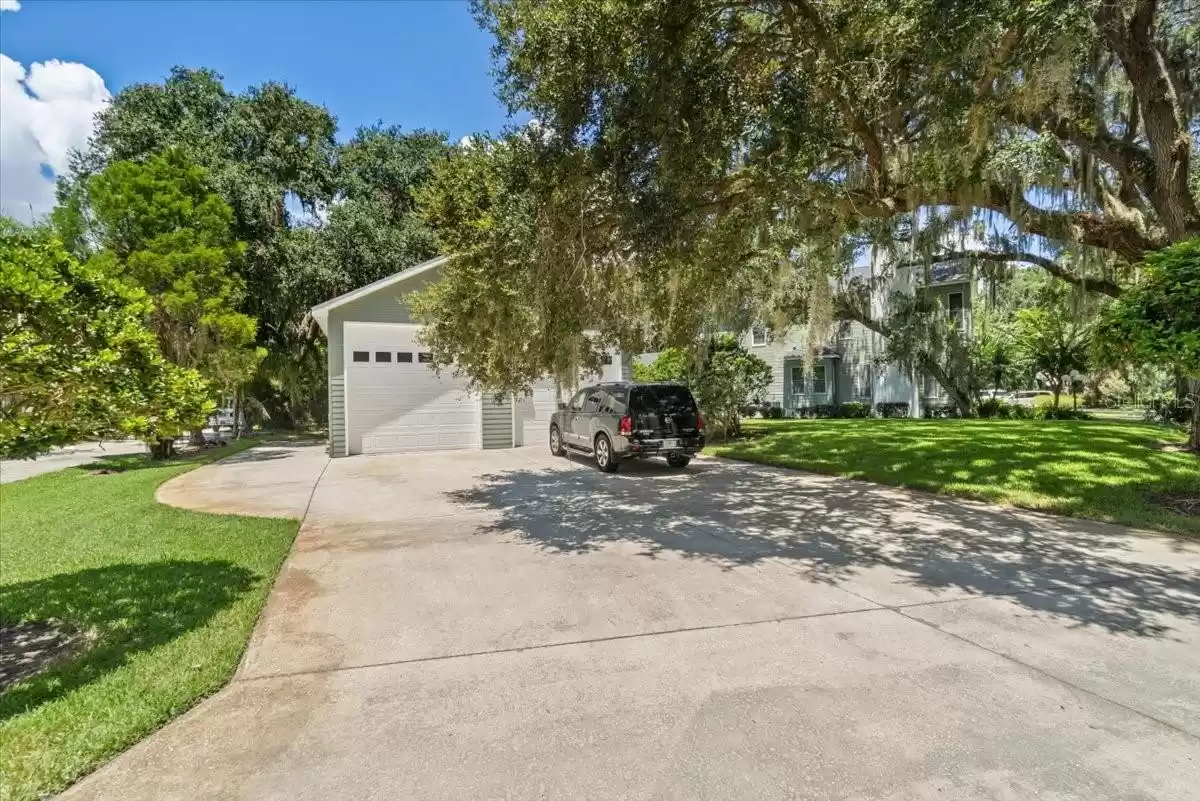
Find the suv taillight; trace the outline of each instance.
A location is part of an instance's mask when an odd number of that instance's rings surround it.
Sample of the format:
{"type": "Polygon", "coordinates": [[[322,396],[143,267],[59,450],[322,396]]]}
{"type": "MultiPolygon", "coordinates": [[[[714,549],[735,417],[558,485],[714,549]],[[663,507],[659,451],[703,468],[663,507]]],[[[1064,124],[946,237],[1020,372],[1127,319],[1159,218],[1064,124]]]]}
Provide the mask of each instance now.
{"type": "Polygon", "coordinates": [[[698,409],[696,415],[696,426],[698,430],[703,430],[704,426],[702,415],[698,409]]]}
{"type": "Polygon", "coordinates": [[[618,433],[623,436],[629,436],[632,432],[632,420],[630,416],[626,415],[620,419],[618,427],[618,433]]]}

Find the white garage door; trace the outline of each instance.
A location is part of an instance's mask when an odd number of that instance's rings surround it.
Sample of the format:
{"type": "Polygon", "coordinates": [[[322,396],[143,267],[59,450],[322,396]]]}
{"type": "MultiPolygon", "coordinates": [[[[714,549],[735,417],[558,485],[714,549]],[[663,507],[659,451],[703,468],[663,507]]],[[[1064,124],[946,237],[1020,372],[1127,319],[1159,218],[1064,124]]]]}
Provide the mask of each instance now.
{"type": "MultiPolygon", "coordinates": [[[[532,394],[519,399],[515,407],[518,418],[523,422],[524,445],[545,445],[548,440],[549,422],[551,416],[557,407],[558,394],[553,381],[543,381],[532,387],[532,394]]],[[[569,394],[569,389],[563,392],[569,394]]]]}
{"type": "Polygon", "coordinates": [[[530,395],[518,399],[515,408],[516,415],[523,425],[523,445],[546,445],[548,441],[549,421],[559,401],[569,401],[577,388],[594,383],[622,380],[622,367],[620,358],[614,354],[602,368],[602,373],[581,374],[575,387],[562,387],[560,390],[552,379],[546,379],[535,384],[530,395]]]}
{"type": "Polygon", "coordinates": [[[431,368],[428,355],[416,341],[417,325],[345,323],[346,413],[348,448],[350,454],[435,450],[478,447],[480,435],[480,398],[466,394],[465,382],[456,380],[445,370],[440,378],[431,368]]]}

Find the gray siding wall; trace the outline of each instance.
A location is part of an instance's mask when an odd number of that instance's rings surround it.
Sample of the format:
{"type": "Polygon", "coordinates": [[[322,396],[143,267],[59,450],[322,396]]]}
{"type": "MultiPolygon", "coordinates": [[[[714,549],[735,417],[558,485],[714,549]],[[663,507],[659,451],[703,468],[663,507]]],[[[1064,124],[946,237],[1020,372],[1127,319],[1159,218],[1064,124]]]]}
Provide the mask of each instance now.
{"type": "Polygon", "coordinates": [[[759,399],[765,402],[784,406],[788,380],[785,364],[785,354],[801,350],[805,345],[805,328],[795,327],[769,337],[766,345],[754,345],[751,332],[746,332],[743,336],[743,342],[751,354],[764,360],[771,366],[772,380],[764,396],[759,399]]]}
{"type": "Polygon", "coordinates": [[[331,375],[329,381],[329,422],[330,456],[339,457],[347,455],[344,379],[344,374],[331,375]]]}
{"type": "Polygon", "coordinates": [[[482,449],[514,448],[513,437],[513,407],[511,395],[505,394],[498,396],[492,392],[484,392],[482,398],[482,449]]]}
{"type": "Polygon", "coordinates": [[[348,452],[345,423],[344,325],[347,321],[387,323],[416,323],[404,299],[408,294],[425,288],[439,277],[440,270],[434,269],[408,280],[383,289],[330,311],[328,323],[329,427],[331,456],[345,456],[348,452]]]}
{"type": "MultiPolygon", "coordinates": [[[[805,326],[797,326],[775,335],[764,345],[754,345],[751,332],[743,333],[743,342],[751,353],[767,361],[772,367],[772,382],[761,401],[776,403],[789,410],[795,405],[805,406],[852,401],[877,403],[908,402],[912,394],[912,380],[893,365],[877,363],[885,348],[885,338],[856,322],[843,326],[829,343],[841,358],[822,360],[827,366],[827,392],[823,395],[811,393],[811,372],[805,368],[805,386],[798,399],[791,385],[791,367],[807,363],[797,356],[807,348],[805,326]]],[[[948,295],[955,292],[963,293],[964,329],[970,333],[973,285],[968,281],[921,287],[920,291],[928,293],[949,309],[948,295]]],[[[914,291],[911,283],[916,277],[901,270],[890,288],[872,301],[873,313],[880,317],[887,314],[886,296],[891,290],[914,291]]],[[[918,381],[921,395],[935,401],[942,394],[935,382],[918,381]]]]}
{"type": "Polygon", "coordinates": [[[809,406],[835,403],[836,386],[836,360],[818,358],[813,361],[813,365],[824,365],[826,369],[826,387],[823,393],[813,393],[812,371],[802,355],[807,347],[806,330],[802,325],[774,334],[765,345],[754,345],[750,331],[744,335],[744,342],[751,354],[759,357],[771,365],[772,381],[761,400],[768,403],[777,404],[788,410],[798,406],[809,406]],[[804,384],[802,388],[793,387],[792,367],[803,367],[804,384]]]}

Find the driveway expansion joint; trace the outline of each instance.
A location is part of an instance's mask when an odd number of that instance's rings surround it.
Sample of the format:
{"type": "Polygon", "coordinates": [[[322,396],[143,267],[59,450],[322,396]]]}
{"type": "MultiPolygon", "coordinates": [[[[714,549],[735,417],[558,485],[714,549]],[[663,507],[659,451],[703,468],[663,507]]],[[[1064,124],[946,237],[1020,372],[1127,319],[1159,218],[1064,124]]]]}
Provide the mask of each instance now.
{"type": "Polygon", "coordinates": [[[320,667],[306,670],[290,671],[240,677],[234,680],[242,683],[303,676],[345,672],[376,668],[436,662],[569,647],[647,638],[686,633],[722,630],[876,612],[894,611],[880,605],[875,605],[862,608],[760,619],[623,634],[575,640],[492,649],[470,652],[463,652],[332,667],[320,667]]]}

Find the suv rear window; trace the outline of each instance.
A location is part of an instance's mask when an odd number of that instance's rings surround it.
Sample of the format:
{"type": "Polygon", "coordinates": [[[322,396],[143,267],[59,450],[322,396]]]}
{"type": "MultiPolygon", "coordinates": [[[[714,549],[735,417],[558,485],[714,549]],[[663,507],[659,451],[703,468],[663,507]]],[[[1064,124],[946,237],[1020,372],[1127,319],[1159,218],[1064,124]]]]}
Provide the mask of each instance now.
{"type": "Polygon", "coordinates": [[[641,413],[650,412],[673,413],[695,411],[696,405],[692,395],[687,387],[672,385],[634,387],[632,394],[632,410],[641,413]]]}

